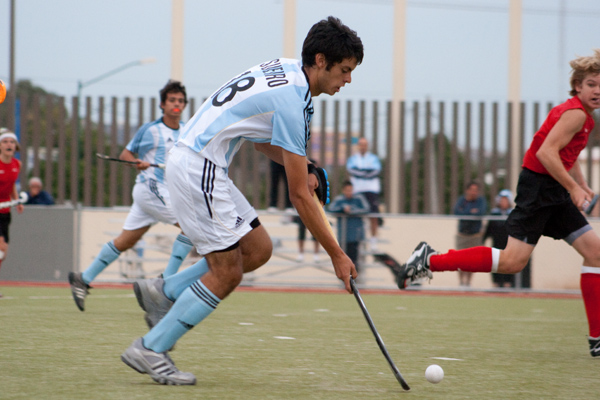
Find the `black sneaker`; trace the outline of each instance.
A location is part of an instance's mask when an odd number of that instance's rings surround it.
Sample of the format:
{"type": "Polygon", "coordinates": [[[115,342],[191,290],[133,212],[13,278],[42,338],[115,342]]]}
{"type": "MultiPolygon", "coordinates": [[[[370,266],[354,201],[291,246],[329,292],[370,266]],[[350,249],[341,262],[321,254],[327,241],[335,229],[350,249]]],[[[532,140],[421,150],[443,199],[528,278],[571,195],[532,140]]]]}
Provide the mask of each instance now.
{"type": "Polygon", "coordinates": [[[590,348],[590,352],[592,357],[600,357],[600,337],[596,338],[593,338],[589,337],[588,339],[590,348]]]}
{"type": "Polygon", "coordinates": [[[89,294],[89,290],[91,287],[83,281],[82,277],[82,273],[78,273],[70,272],[68,276],[68,280],[70,285],[74,301],[76,305],[80,311],[84,311],[84,304],[86,296],[89,294]]]}
{"type": "Polygon", "coordinates": [[[426,242],[421,242],[416,248],[405,264],[402,265],[398,274],[397,281],[398,286],[400,289],[404,289],[408,286],[419,283],[422,279],[432,279],[433,276],[429,268],[429,257],[433,254],[437,254],[437,252],[430,247],[426,242]]]}

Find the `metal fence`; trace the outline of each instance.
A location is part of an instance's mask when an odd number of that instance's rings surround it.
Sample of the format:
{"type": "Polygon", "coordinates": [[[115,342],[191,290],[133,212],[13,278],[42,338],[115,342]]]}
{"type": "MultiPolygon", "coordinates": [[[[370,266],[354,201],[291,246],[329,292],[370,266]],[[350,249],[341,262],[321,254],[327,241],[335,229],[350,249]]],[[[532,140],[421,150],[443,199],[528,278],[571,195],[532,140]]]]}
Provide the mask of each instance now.
{"type": "MultiPolygon", "coordinates": [[[[512,107],[509,103],[407,102],[394,103],[400,110],[400,171],[391,171],[387,161],[390,141],[392,103],[388,101],[324,101],[316,101],[308,154],[329,170],[332,186],[332,195],[339,194],[342,181],[346,179],[345,162],[354,150],[352,145],[360,136],[369,139],[372,151],[380,157],[384,166],[382,204],[390,205],[390,179],[401,179],[398,209],[405,213],[447,214],[463,191],[464,183],[475,178],[484,183],[486,197],[489,203],[502,188],[514,188],[517,177],[511,175],[511,161],[515,157],[521,159],[534,134],[552,107],[550,103],[521,103],[519,127],[519,154],[511,154],[512,107]]],[[[12,126],[14,119],[20,136],[22,168],[20,179],[25,190],[28,177],[39,176],[60,205],[67,202],[89,206],[130,206],[135,171],[122,165],[97,159],[94,153],[102,153],[117,157],[140,125],[159,117],[158,99],[86,98],[82,105],[76,97],[69,99],[36,95],[17,99],[16,118],[9,118],[8,112],[12,107],[0,107],[0,126],[12,126]]],[[[246,143],[242,147],[230,170],[230,176],[257,209],[266,208],[270,182],[269,160],[246,143]]],[[[600,190],[600,172],[593,148],[600,144],[598,123],[582,156],[584,171],[593,189],[600,190]]],[[[199,103],[191,98],[184,121],[191,116],[199,103]]]]}

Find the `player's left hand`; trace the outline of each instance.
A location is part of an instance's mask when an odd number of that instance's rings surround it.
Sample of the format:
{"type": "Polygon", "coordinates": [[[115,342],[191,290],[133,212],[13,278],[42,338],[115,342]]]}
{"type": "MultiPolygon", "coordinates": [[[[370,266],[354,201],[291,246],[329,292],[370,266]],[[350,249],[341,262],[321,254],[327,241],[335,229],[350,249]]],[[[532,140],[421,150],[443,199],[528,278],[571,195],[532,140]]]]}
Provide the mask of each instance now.
{"type": "Polygon", "coordinates": [[[23,204],[19,204],[16,206],[16,210],[18,214],[20,214],[24,211],[24,207],[23,204]]]}
{"type": "Polygon", "coordinates": [[[319,185],[315,188],[315,192],[320,201],[324,205],[329,204],[330,200],[330,185],[329,185],[327,172],[323,168],[317,167],[312,164],[308,164],[308,173],[312,174],[316,177],[319,185]]]}

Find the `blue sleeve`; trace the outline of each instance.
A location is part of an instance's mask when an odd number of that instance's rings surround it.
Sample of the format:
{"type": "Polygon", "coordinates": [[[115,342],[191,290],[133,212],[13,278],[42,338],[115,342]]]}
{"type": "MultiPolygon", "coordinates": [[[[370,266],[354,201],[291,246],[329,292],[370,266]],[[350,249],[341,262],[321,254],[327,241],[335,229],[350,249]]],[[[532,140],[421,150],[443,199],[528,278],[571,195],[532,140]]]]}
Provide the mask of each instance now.
{"type": "Polygon", "coordinates": [[[365,197],[361,194],[356,194],[355,197],[357,205],[357,206],[353,213],[356,214],[364,214],[369,213],[370,209],[369,203],[368,202],[365,197]]]}
{"type": "Polygon", "coordinates": [[[478,199],[480,200],[479,203],[480,203],[479,208],[480,212],[476,215],[486,215],[487,213],[487,203],[486,199],[482,196],[478,199]]]}
{"type": "Polygon", "coordinates": [[[46,191],[42,191],[41,193],[43,196],[43,204],[49,205],[53,205],[55,203],[53,197],[46,191]]]}
{"type": "Polygon", "coordinates": [[[342,195],[338,195],[332,202],[327,209],[331,212],[337,213],[343,211],[343,206],[344,196],[342,195]]]}
{"type": "Polygon", "coordinates": [[[355,164],[356,162],[356,156],[352,155],[348,160],[346,164],[346,168],[349,175],[356,177],[359,177],[361,173],[361,170],[357,168],[355,164]]]}
{"type": "Polygon", "coordinates": [[[271,144],[282,148],[288,151],[302,156],[306,156],[306,151],[308,139],[308,124],[306,121],[304,113],[305,104],[299,101],[292,101],[292,102],[280,107],[275,111],[272,118],[273,130],[271,144]]]}
{"type": "Polygon", "coordinates": [[[463,207],[464,207],[464,196],[461,196],[454,205],[453,212],[456,215],[465,215],[463,207]]]}
{"type": "Polygon", "coordinates": [[[126,149],[137,155],[141,160],[146,153],[154,148],[154,139],[152,134],[149,128],[151,127],[153,123],[148,123],[139,128],[134,136],[128,144],[127,143],[126,149]]]}
{"type": "Polygon", "coordinates": [[[366,179],[371,179],[376,177],[380,175],[381,169],[381,163],[378,157],[373,154],[369,154],[368,160],[369,168],[359,168],[355,165],[356,161],[356,156],[353,156],[348,159],[346,166],[348,174],[354,177],[366,179]]]}

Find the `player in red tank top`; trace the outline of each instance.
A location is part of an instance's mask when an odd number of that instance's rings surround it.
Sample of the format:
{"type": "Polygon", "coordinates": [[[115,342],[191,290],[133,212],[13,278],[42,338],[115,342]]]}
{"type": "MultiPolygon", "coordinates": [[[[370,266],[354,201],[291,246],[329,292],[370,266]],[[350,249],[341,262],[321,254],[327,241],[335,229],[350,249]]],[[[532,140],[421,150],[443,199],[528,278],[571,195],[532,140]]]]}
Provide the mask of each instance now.
{"type": "MultiPolygon", "coordinates": [[[[0,202],[14,200],[19,198],[16,186],[16,182],[20,171],[21,165],[20,161],[13,157],[18,149],[18,144],[16,135],[4,128],[0,130],[0,202]]],[[[11,220],[10,208],[0,209],[0,265],[7,255],[9,238],[9,227],[11,220]]],[[[23,205],[19,204],[16,207],[18,213],[23,212],[23,205]]]]}
{"type": "Polygon", "coordinates": [[[510,274],[518,273],[525,267],[537,242],[542,235],[567,241],[583,258],[581,273],[581,289],[589,325],[589,345],[591,356],[600,357],[600,237],[594,232],[581,211],[587,207],[594,194],[586,182],[577,159],[581,151],[587,143],[589,135],[594,126],[593,111],[600,108],[600,49],[596,49],[593,56],[579,57],[571,62],[572,72],[570,81],[572,98],[553,108],[533,140],[525,156],[517,187],[516,208],[510,213],[506,223],[509,238],[505,250],[480,246],[458,251],[451,250],[445,254],[438,254],[425,242],[420,243],[398,274],[398,286],[402,289],[420,279],[432,277],[432,272],[460,270],[474,272],[488,272],[510,274]]]}

